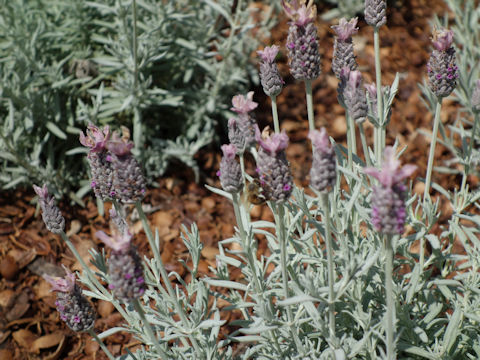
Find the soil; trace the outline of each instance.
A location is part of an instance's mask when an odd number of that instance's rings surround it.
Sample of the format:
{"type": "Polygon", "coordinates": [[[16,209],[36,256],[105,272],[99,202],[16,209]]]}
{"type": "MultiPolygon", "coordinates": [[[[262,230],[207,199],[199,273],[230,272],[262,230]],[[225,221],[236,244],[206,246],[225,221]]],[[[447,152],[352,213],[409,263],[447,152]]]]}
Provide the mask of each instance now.
{"type": "MultiPolygon", "coordinates": [[[[60,263],[74,270],[81,269],[60,237],[47,231],[33,203],[34,194],[31,189],[2,192],[0,199],[0,359],[107,359],[89,335],[71,331],[60,319],[54,305],[55,297],[46,281],[41,278],[41,273],[60,274],[60,263]]],[[[397,71],[402,75],[387,134],[387,143],[392,144],[397,138],[401,146],[408,146],[403,156],[403,163],[415,163],[419,168],[417,174],[424,174],[426,169],[429,139],[420,134],[419,128],[431,133],[432,117],[421,100],[418,83],[422,83],[426,75],[426,64],[429,58],[431,29],[429,21],[435,13],[443,15],[446,10],[443,0],[406,0],[389,2],[388,25],[380,28],[383,84],[391,84],[397,71]]],[[[187,258],[187,250],[180,239],[180,226],[197,223],[203,246],[199,277],[209,274],[209,267],[214,267],[218,241],[232,235],[235,221],[230,203],[205,189],[204,183],[220,187],[216,174],[220,160],[219,146],[210,146],[196,155],[202,170],[202,183],[195,183],[193,173],[185,168],[172,170],[158,181],[159,186],[148,190],[144,203],[150,206],[149,220],[154,227],[158,227],[163,245],[162,257],[169,270],[175,270],[188,281],[188,274],[178,260],[187,258]]],[[[291,142],[287,151],[297,185],[307,186],[311,151],[306,138],[308,127],[303,83],[296,83],[289,73],[286,58],[281,58],[279,66],[287,84],[277,99],[282,128],[286,130],[291,142]]],[[[321,22],[318,29],[323,73],[313,84],[315,111],[317,128],[323,125],[335,140],[346,145],[346,127],[344,113],[336,98],[337,81],[331,70],[333,39],[332,23],[321,22]]],[[[103,245],[94,235],[95,231],[109,228],[106,219],[98,213],[95,200],[85,198],[85,208],[73,207],[66,202],[58,204],[65,215],[68,233],[82,255],[87,257],[89,248],[101,249],[103,245]]],[[[360,18],[359,23],[360,31],[354,39],[358,63],[367,82],[374,82],[373,30],[360,18]]],[[[98,333],[120,324],[122,320],[111,304],[101,301],[93,301],[98,314],[94,330],[98,333]]],[[[128,334],[118,333],[105,339],[107,346],[115,356],[125,352],[125,346],[134,351],[139,343],[128,334]]],[[[258,86],[254,98],[259,104],[256,114],[261,128],[271,122],[270,101],[258,86]]],[[[284,46],[288,25],[284,18],[272,33],[272,38],[265,41],[266,45],[277,44],[284,46]]],[[[133,226],[136,244],[140,253],[150,255],[147,240],[137,221],[133,226]]],[[[448,98],[444,103],[442,118],[444,124],[453,123],[458,106],[448,98]]],[[[437,177],[433,180],[450,189],[460,181],[452,175],[437,177]]],[[[273,219],[267,206],[258,206],[253,209],[253,218],[273,219]]],[[[437,144],[436,161],[440,162],[451,157],[447,149],[437,144]]],[[[413,191],[423,193],[422,183],[417,182],[413,191]]],[[[267,247],[261,243],[259,251],[268,256],[267,247]]],[[[367,138],[371,138],[372,128],[367,121],[367,138]]],[[[222,317],[231,319],[236,315],[223,312],[222,317]]],[[[448,204],[444,204],[444,216],[449,216],[448,204]]],[[[250,172],[254,172],[253,164],[247,163],[250,172]]],[[[257,60],[252,53],[252,62],[257,60]]]]}

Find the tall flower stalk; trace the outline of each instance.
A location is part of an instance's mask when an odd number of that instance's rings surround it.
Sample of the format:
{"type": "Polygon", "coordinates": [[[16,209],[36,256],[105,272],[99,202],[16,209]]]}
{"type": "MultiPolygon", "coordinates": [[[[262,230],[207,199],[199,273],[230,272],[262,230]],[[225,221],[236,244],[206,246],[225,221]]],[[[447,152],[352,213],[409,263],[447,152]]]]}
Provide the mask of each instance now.
{"type": "MultiPolygon", "coordinates": [[[[456,80],[458,77],[458,70],[455,58],[455,50],[452,45],[453,43],[453,31],[444,29],[434,29],[432,41],[433,49],[427,66],[429,85],[430,89],[435,95],[437,100],[435,110],[435,114],[427,167],[424,194],[424,203],[430,196],[430,190],[435,151],[441,112],[443,98],[451,94],[456,86],[456,80]]],[[[422,237],[420,243],[420,268],[423,269],[424,261],[424,238],[422,237]]]]}
{"type": "Polygon", "coordinates": [[[386,321],[386,333],[387,359],[392,360],[396,359],[395,328],[396,317],[395,312],[395,302],[393,290],[393,277],[392,279],[394,250],[393,249],[393,236],[403,234],[406,216],[405,201],[406,186],[402,182],[416,170],[416,165],[406,165],[400,168],[400,162],[396,159],[393,147],[386,147],[384,153],[384,157],[381,170],[371,167],[364,168],[364,172],[378,180],[379,184],[373,187],[372,200],[372,216],[371,221],[376,231],[380,233],[384,240],[385,270],[386,321]]]}
{"type": "Polygon", "coordinates": [[[323,128],[319,131],[314,130],[309,133],[309,137],[312,143],[313,151],[313,161],[310,173],[311,182],[310,183],[313,189],[320,192],[320,200],[323,213],[323,221],[325,229],[325,240],[327,256],[328,292],[328,312],[330,336],[334,343],[337,343],[335,327],[335,293],[334,289],[335,279],[335,272],[333,256],[333,248],[331,228],[329,197],[329,192],[333,189],[336,179],[336,163],[334,150],[329,141],[325,128],[323,128]]]}
{"type": "MultiPolygon", "coordinates": [[[[289,297],[289,291],[288,286],[289,278],[287,268],[287,244],[288,240],[286,230],[286,223],[284,202],[288,200],[293,189],[293,182],[285,152],[289,139],[285,132],[270,135],[267,128],[261,135],[257,126],[256,133],[256,139],[260,146],[258,152],[257,165],[261,183],[265,190],[265,197],[270,200],[275,219],[277,239],[280,247],[280,262],[284,295],[285,300],[289,297]]],[[[293,315],[290,305],[286,309],[289,326],[298,351],[303,354],[305,351],[293,324],[293,315]]]]}
{"type": "Polygon", "coordinates": [[[272,114],[275,133],[280,133],[280,128],[278,116],[276,97],[280,94],[283,87],[284,82],[279,73],[278,67],[275,62],[275,58],[278,53],[279,47],[275,45],[266,48],[262,51],[256,51],[262,60],[260,67],[260,77],[262,86],[265,93],[267,95],[271,98],[272,108],[272,114]]]}
{"type": "Polygon", "coordinates": [[[379,33],[380,27],[386,23],[386,0],[365,0],[365,19],[368,24],[374,28],[374,43],[375,65],[377,96],[377,115],[378,124],[374,130],[374,147],[377,163],[380,164],[383,151],[385,144],[385,133],[383,107],[382,85],[381,74],[380,49],[380,40],[379,33]]]}
{"type": "Polygon", "coordinates": [[[320,65],[320,55],[318,47],[318,40],[317,29],[314,23],[316,16],[316,7],[313,3],[313,0],[296,0],[282,0],[282,4],[287,16],[291,19],[286,47],[288,52],[290,71],[294,78],[305,82],[308,120],[310,130],[315,129],[312,89],[312,80],[316,79],[320,74],[321,69],[320,65]]]}

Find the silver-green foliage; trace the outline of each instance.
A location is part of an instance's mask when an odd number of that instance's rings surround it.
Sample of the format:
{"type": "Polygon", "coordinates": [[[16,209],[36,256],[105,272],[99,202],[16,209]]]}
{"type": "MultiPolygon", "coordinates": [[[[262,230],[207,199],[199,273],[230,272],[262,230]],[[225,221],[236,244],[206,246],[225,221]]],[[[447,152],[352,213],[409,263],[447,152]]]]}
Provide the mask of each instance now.
{"type": "Polygon", "coordinates": [[[319,2],[326,2],[330,4],[335,5],[336,7],[322,14],[322,19],[327,21],[336,18],[346,17],[348,19],[353,18],[354,16],[363,13],[365,0],[323,0],[319,2]]]}
{"type": "MultiPolygon", "coordinates": [[[[133,136],[148,176],[152,181],[165,170],[170,160],[178,159],[199,172],[193,157],[199,149],[214,139],[218,123],[226,119],[230,96],[244,90],[255,69],[246,55],[256,49],[259,40],[251,31],[254,25],[259,25],[259,31],[265,35],[272,18],[267,14],[263,23],[253,24],[251,0],[239,1],[233,12],[230,0],[177,1],[145,0],[136,2],[136,47],[134,41],[133,0],[88,1],[60,0],[50,1],[2,0],[0,15],[0,185],[7,189],[21,184],[50,182],[57,191],[63,193],[86,183],[81,181],[88,177],[85,164],[78,160],[85,151],[79,147],[78,134],[89,122],[100,125],[111,123],[133,127],[133,136]]],[[[77,195],[81,197],[89,189],[85,186],[77,195]]]]}

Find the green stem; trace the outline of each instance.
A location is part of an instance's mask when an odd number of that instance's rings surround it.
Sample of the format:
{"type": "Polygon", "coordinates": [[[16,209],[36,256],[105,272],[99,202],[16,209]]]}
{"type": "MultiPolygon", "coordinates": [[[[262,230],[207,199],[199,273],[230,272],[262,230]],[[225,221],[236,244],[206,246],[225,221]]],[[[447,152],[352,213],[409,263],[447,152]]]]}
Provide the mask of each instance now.
{"type": "Polygon", "coordinates": [[[141,114],[138,105],[138,62],[138,42],[137,19],[137,11],[136,0],[132,0],[132,21],[133,25],[132,44],[132,52],[134,65],[133,78],[133,94],[135,99],[134,104],[133,130],[133,134],[135,146],[141,156],[143,161],[143,153],[141,150],[144,144],[142,124],[141,114]]]}
{"type": "Polygon", "coordinates": [[[151,325],[147,320],[143,308],[140,303],[138,299],[133,299],[132,303],[136,311],[139,315],[144,325],[144,327],[154,346],[164,359],[168,359],[168,357],[164,350],[162,348],[157,338],[151,325]]]}
{"type": "Polygon", "coordinates": [[[280,128],[278,114],[277,107],[276,96],[271,96],[272,108],[272,114],[273,118],[274,128],[275,133],[280,133],[280,128]]]}
{"type": "Polygon", "coordinates": [[[429,196],[429,191],[430,189],[432,172],[434,160],[434,156],[436,144],[439,125],[440,121],[440,117],[442,102],[443,98],[438,98],[436,105],[434,123],[431,142],[427,167],[427,171],[425,183],[424,196],[424,202],[429,196]]]}
{"type": "MultiPolygon", "coordinates": [[[[276,213],[277,215],[275,220],[277,233],[277,238],[279,242],[280,248],[280,257],[282,277],[283,286],[284,294],[284,299],[289,298],[288,283],[287,260],[287,240],[285,228],[285,213],[284,204],[273,204],[274,215],[276,213]]],[[[301,354],[305,353],[303,346],[293,325],[293,315],[290,306],[286,306],[287,316],[291,333],[295,342],[297,349],[301,354]]]]}
{"type": "Polygon", "coordinates": [[[364,126],[364,125],[363,121],[360,125],[359,123],[359,128],[362,146],[366,163],[367,166],[370,167],[372,166],[371,160],[366,138],[364,126]]]}
{"type": "Polygon", "coordinates": [[[327,254],[328,283],[329,290],[328,297],[329,326],[331,339],[336,343],[335,320],[335,307],[334,298],[335,300],[334,284],[335,280],[334,275],[334,271],[333,252],[331,232],[330,219],[330,213],[328,193],[322,193],[320,197],[323,214],[323,220],[325,228],[325,239],[327,254]]]}
{"type": "MultiPolygon", "coordinates": [[[[253,277],[254,283],[254,287],[256,295],[261,297],[263,302],[263,290],[256,271],[255,263],[252,251],[252,247],[248,240],[247,233],[245,232],[245,228],[242,217],[238,192],[237,193],[232,194],[232,201],[234,209],[234,212],[239,230],[242,243],[247,259],[249,267],[253,277]]],[[[273,331],[269,331],[270,336],[274,341],[274,345],[278,353],[280,354],[282,353],[278,341],[278,337],[273,331]]],[[[273,312],[271,308],[271,302],[270,307],[268,312],[269,316],[273,316],[273,312]]]]}
{"type": "Polygon", "coordinates": [[[103,342],[93,330],[92,328],[86,331],[95,339],[95,340],[100,346],[101,348],[110,360],[115,360],[115,358],[111,353],[103,342]]]}
{"type": "MultiPolygon", "coordinates": [[[[149,242],[150,246],[153,250],[154,256],[156,262],[162,278],[169,294],[174,304],[176,311],[179,316],[182,323],[186,328],[190,328],[190,324],[187,318],[183,308],[180,303],[169,279],[158,248],[157,247],[150,227],[148,223],[148,220],[144,212],[140,201],[138,201],[134,204],[141,220],[149,242]]],[[[192,334],[190,334],[189,338],[195,350],[196,354],[200,354],[200,349],[198,344],[196,340],[192,334]]]]}
{"type": "Polygon", "coordinates": [[[380,165],[383,151],[382,140],[384,136],[382,133],[386,130],[383,127],[383,98],[382,89],[381,72],[380,51],[380,47],[379,28],[375,27],[374,30],[374,45],[375,63],[376,77],[377,99],[377,114],[379,126],[376,129],[375,146],[377,165],[380,165]]]}
{"type": "Polygon", "coordinates": [[[347,134],[347,143],[348,163],[348,169],[352,171],[353,169],[353,149],[352,130],[351,132],[352,124],[352,120],[351,116],[349,116],[348,112],[346,112],[347,134]]]}
{"type": "Polygon", "coordinates": [[[387,350],[387,360],[396,360],[396,348],[394,339],[395,327],[395,304],[393,290],[393,255],[392,236],[388,235],[385,239],[385,281],[386,303],[387,311],[386,318],[387,322],[386,326],[387,350]]]}
{"type": "Polygon", "coordinates": [[[307,107],[307,111],[309,126],[309,130],[311,131],[315,129],[314,114],[313,106],[312,85],[311,80],[305,80],[306,93],[307,107]]]}

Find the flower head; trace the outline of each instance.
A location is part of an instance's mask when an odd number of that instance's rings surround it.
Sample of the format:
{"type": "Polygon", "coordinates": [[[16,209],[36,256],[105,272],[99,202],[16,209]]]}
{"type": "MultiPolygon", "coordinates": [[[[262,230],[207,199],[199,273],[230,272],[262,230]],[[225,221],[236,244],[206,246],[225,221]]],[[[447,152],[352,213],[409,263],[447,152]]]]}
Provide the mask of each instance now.
{"type": "Polygon", "coordinates": [[[130,232],[126,231],[122,234],[119,232],[115,232],[112,237],[108,236],[105,232],[101,231],[97,231],[95,234],[98,238],[114,251],[122,251],[126,250],[130,247],[132,236],[130,232]]]}
{"type": "Polygon", "coordinates": [[[393,147],[386,147],[384,151],[384,156],[383,160],[382,169],[380,170],[372,167],[368,167],[364,169],[365,173],[372,176],[378,180],[384,187],[391,187],[399,183],[405,179],[412,175],[417,168],[417,166],[413,165],[405,165],[402,167],[400,167],[400,162],[395,156],[395,152],[393,147]]]}
{"type": "Polygon", "coordinates": [[[287,135],[284,131],[280,132],[282,133],[269,135],[269,127],[265,128],[261,134],[257,125],[256,128],[256,139],[262,148],[268,152],[273,155],[278,153],[283,150],[288,146],[288,142],[289,140],[287,135]]]}
{"type": "Polygon", "coordinates": [[[82,132],[80,134],[80,143],[84,146],[90,148],[90,152],[97,152],[101,151],[105,148],[108,141],[110,137],[110,132],[108,124],[102,130],[96,126],[92,124],[87,126],[86,135],[82,132]]]}
{"type": "Polygon", "coordinates": [[[440,30],[434,29],[433,34],[432,43],[435,48],[439,51],[445,51],[451,47],[453,42],[453,30],[441,29],[440,30]]]}
{"type": "Polygon", "coordinates": [[[130,132],[128,128],[122,126],[122,136],[120,137],[119,133],[116,131],[113,132],[112,137],[107,143],[106,145],[109,151],[114,154],[118,156],[123,156],[129,154],[134,146],[133,142],[130,141],[130,132]]]}
{"type": "Polygon", "coordinates": [[[353,18],[349,21],[348,22],[345,18],[341,18],[343,19],[340,19],[339,24],[337,25],[332,26],[332,29],[336,32],[337,38],[337,39],[341,41],[345,41],[352,37],[352,35],[356,34],[358,32],[358,28],[356,27],[358,20],[358,18],[353,18]]]}
{"type": "Polygon", "coordinates": [[[225,144],[221,146],[221,147],[224,157],[230,160],[235,158],[237,152],[237,148],[232,144],[225,144]]]}
{"type": "Polygon", "coordinates": [[[46,274],[43,275],[43,278],[52,285],[51,291],[54,291],[66,293],[70,293],[74,290],[75,286],[75,281],[76,277],[69,269],[64,266],[63,267],[67,275],[63,278],[59,277],[52,277],[46,274]]]}
{"type": "Polygon", "coordinates": [[[375,83],[371,83],[369,84],[365,84],[364,86],[369,96],[369,98],[371,101],[376,99],[377,95],[377,91],[375,83]]]}
{"type": "Polygon", "coordinates": [[[45,184],[41,187],[38,186],[34,184],[33,187],[36,194],[43,200],[49,201],[49,195],[47,185],[45,184]]]}
{"type": "Polygon", "coordinates": [[[313,0],[308,0],[308,4],[305,0],[292,0],[288,1],[286,0],[282,0],[282,5],[287,16],[293,20],[296,25],[300,26],[304,26],[314,20],[316,16],[316,7],[313,3],[313,0]]]}
{"type": "Polygon", "coordinates": [[[246,96],[242,95],[236,95],[232,98],[232,102],[233,108],[232,106],[231,110],[240,114],[245,114],[255,109],[258,105],[258,103],[257,103],[252,100],[253,98],[254,92],[253,91],[249,92],[248,92],[246,96]]]}
{"type": "Polygon", "coordinates": [[[311,130],[308,135],[308,137],[311,141],[315,149],[320,151],[323,152],[329,152],[331,148],[331,145],[325,128],[323,127],[319,130],[321,131],[315,130],[311,130]]]}
{"type": "Polygon", "coordinates": [[[277,55],[279,50],[279,46],[275,45],[273,45],[269,47],[268,46],[263,49],[265,50],[261,50],[257,51],[257,54],[261,57],[263,61],[269,63],[273,63],[277,55]]]}

